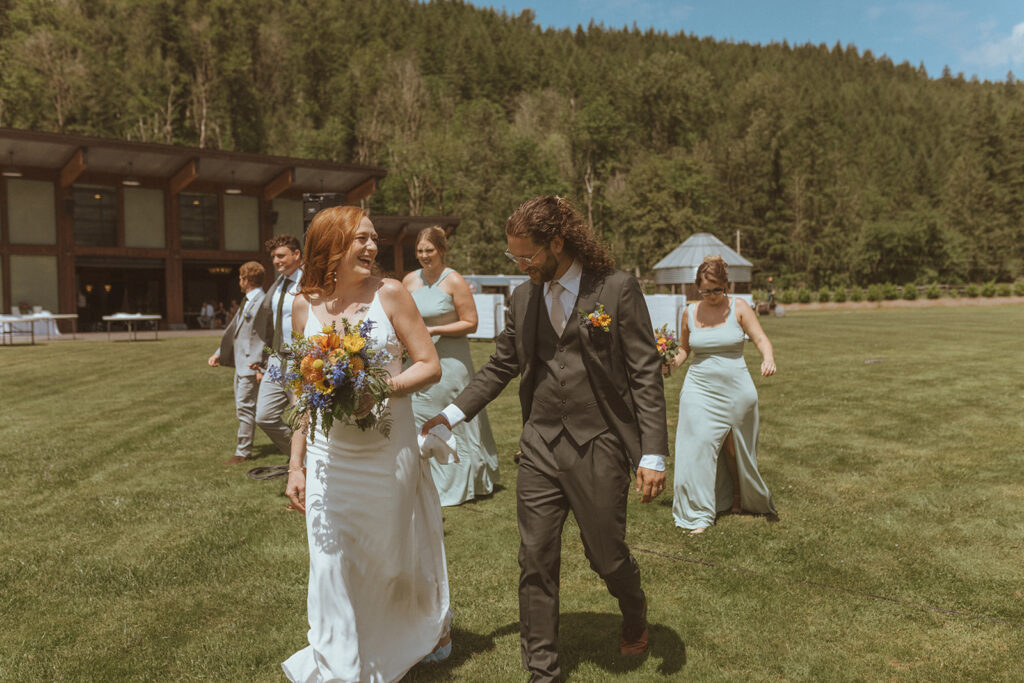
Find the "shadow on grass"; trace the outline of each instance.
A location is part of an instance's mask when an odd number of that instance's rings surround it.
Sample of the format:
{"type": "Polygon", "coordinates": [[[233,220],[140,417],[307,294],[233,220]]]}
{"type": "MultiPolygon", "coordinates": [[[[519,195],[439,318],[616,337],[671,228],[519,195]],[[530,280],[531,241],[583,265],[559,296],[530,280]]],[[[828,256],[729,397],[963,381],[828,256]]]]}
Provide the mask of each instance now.
{"type": "Polygon", "coordinates": [[[459,628],[454,624],[452,628],[452,639],[453,645],[451,657],[437,664],[418,665],[410,671],[406,680],[413,681],[447,681],[451,679],[456,669],[476,655],[491,651],[495,648],[495,642],[498,638],[519,632],[519,623],[515,621],[488,634],[477,634],[459,628]]]}
{"type": "MultiPolygon", "coordinates": [[[[569,678],[582,663],[590,662],[610,674],[625,675],[635,672],[651,657],[661,660],[657,670],[660,675],[677,675],[686,663],[686,647],[677,633],[668,627],[653,623],[649,624],[649,651],[641,656],[623,656],[618,653],[618,642],[621,625],[621,615],[608,613],[574,612],[561,614],[559,630],[559,658],[564,678],[569,678]]],[[[454,676],[461,665],[475,656],[493,650],[496,639],[519,632],[519,622],[514,622],[488,634],[478,634],[453,627],[452,637],[454,646],[451,657],[439,664],[417,666],[409,674],[409,681],[447,681],[454,676]]]]}
{"type": "Polygon", "coordinates": [[[649,623],[649,651],[641,656],[624,656],[619,654],[618,647],[622,618],[620,614],[583,612],[561,614],[559,633],[559,658],[564,677],[569,677],[581,663],[590,662],[608,673],[623,675],[636,671],[650,657],[661,660],[657,670],[660,675],[676,675],[686,663],[685,644],[676,632],[669,628],[655,623],[649,623]]]}

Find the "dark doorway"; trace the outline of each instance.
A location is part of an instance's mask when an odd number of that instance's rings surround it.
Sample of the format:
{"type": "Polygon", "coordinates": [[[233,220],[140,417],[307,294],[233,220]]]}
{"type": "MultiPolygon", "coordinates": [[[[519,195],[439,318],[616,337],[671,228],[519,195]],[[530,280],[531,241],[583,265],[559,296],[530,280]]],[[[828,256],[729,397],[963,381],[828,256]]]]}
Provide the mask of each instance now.
{"type": "Polygon", "coordinates": [[[166,317],[165,273],[162,260],[156,259],[80,258],[76,259],[77,299],[79,316],[78,329],[85,331],[105,329],[102,317],[120,312],[154,314],[166,317]]]}
{"type": "Polygon", "coordinates": [[[189,328],[211,327],[223,327],[232,308],[232,303],[237,305],[243,297],[238,284],[239,268],[245,261],[229,262],[210,262],[184,261],[183,266],[184,308],[185,321],[189,328]],[[216,314],[212,323],[200,322],[204,303],[211,303],[216,314]]]}

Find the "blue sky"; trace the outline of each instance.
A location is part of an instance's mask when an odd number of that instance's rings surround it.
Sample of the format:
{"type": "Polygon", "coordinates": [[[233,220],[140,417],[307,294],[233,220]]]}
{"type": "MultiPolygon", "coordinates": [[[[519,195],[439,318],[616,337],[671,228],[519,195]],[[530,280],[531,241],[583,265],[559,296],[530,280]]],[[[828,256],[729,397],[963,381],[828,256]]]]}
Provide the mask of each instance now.
{"type": "Polygon", "coordinates": [[[976,75],[982,80],[1003,81],[1011,69],[1017,79],[1024,80],[1024,0],[961,0],[955,1],[836,0],[605,0],[469,0],[473,5],[494,7],[517,15],[525,8],[533,9],[540,26],[562,28],[588,24],[592,18],[610,28],[637,25],[644,28],[762,44],[787,40],[791,45],[827,43],[853,44],[862,52],[869,49],[878,57],[885,54],[897,64],[908,60],[914,67],[923,62],[930,77],[939,77],[947,64],[954,75],[963,72],[966,78],[976,75]]]}

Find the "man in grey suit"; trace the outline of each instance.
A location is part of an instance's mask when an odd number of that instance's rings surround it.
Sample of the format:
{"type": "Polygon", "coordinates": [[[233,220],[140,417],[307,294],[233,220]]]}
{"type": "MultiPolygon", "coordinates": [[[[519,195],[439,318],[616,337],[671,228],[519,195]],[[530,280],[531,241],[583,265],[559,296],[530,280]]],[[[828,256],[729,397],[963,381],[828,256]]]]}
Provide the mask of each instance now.
{"type": "MultiPolygon", "coordinates": [[[[292,302],[298,293],[302,275],[302,254],[298,239],[291,234],[280,234],[267,241],[265,247],[275,269],[279,275],[267,293],[257,315],[256,328],[263,337],[266,346],[278,353],[283,345],[290,343],[292,330],[291,323],[292,302]]],[[[291,401],[288,389],[283,383],[268,380],[260,385],[256,411],[256,423],[268,436],[282,453],[289,454],[291,445],[291,429],[282,416],[291,401]]],[[[282,363],[273,358],[270,363],[282,363]]]]}
{"type": "Polygon", "coordinates": [[[666,412],[661,367],[647,308],[639,285],[633,277],[616,269],[572,206],[561,198],[549,196],[526,201],[506,222],[507,254],[531,279],[515,290],[495,352],[453,404],[423,425],[423,434],[438,424],[455,425],[478,414],[516,375],[521,377],[519,394],[524,424],[520,445],[522,452],[517,479],[517,518],[521,538],[519,594],[522,662],[534,681],[557,681],[560,676],[557,653],[559,577],[562,528],[570,509],[577,520],[587,559],[617,600],[623,619],[618,649],[624,656],[647,651],[647,599],[641,588],[638,566],[625,542],[626,510],[631,470],[636,470],[636,488],[647,503],[664,490],[667,449],[666,412]]]}
{"type": "Polygon", "coordinates": [[[264,300],[264,293],[261,286],[265,272],[264,267],[255,260],[243,264],[240,268],[239,284],[244,296],[236,314],[224,331],[219,350],[208,359],[208,365],[234,367],[234,392],[237,416],[239,421],[235,454],[226,460],[224,464],[235,464],[247,461],[252,454],[257,398],[262,377],[262,368],[265,343],[255,325],[257,313],[264,300]]]}

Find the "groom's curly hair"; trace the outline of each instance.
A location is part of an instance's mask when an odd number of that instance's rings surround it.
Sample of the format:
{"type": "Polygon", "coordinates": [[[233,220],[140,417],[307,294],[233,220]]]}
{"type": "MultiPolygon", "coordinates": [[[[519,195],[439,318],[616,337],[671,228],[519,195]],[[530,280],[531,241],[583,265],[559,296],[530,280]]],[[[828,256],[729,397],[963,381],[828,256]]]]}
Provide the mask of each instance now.
{"type": "Polygon", "coordinates": [[[506,221],[505,235],[529,239],[538,245],[548,245],[556,237],[562,237],[568,252],[580,261],[585,270],[606,274],[614,269],[614,261],[608,254],[606,248],[593,234],[572,204],[563,198],[549,195],[528,200],[519,206],[506,221]]]}
{"type": "Polygon", "coordinates": [[[338,206],[325,209],[316,214],[310,224],[305,238],[306,258],[301,284],[301,292],[307,296],[320,297],[330,296],[335,288],[335,279],[338,265],[350,247],[360,223],[367,214],[362,208],[354,206],[338,206]]]}

